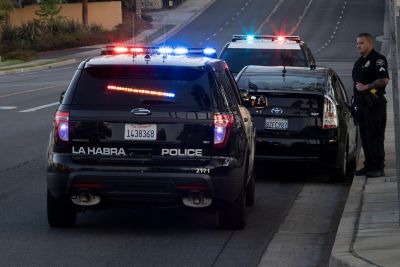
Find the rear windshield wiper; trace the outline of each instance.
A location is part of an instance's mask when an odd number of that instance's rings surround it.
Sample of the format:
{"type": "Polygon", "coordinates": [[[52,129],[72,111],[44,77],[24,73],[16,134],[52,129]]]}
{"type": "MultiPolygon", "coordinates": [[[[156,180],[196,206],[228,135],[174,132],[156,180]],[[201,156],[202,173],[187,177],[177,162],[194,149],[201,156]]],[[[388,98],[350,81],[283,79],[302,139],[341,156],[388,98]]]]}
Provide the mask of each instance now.
{"type": "Polygon", "coordinates": [[[145,99],[141,99],[139,100],[143,103],[154,104],[172,104],[176,102],[175,100],[167,99],[150,98],[143,98],[145,99]]]}

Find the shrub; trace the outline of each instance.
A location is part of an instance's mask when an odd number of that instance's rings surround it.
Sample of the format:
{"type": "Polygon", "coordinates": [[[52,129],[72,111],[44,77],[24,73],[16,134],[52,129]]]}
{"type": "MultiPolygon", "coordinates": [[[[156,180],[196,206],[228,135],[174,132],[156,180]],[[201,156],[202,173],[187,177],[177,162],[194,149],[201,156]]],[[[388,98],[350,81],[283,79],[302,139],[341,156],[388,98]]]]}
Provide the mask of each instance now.
{"type": "Polygon", "coordinates": [[[36,38],[37,39],[38,39],[47,32],[47,29],[46,24],[38,20],[35,20],[24,23],[18,28],[18,37],[22,40],[23,40],[30,42],[34,42],[36,38]]]}
{"type": "Polygon", "coordinates": [[[104,30],[102,26],[97,24],[91,24],[88,29],[90,33],[104,33],[104,30]]]}

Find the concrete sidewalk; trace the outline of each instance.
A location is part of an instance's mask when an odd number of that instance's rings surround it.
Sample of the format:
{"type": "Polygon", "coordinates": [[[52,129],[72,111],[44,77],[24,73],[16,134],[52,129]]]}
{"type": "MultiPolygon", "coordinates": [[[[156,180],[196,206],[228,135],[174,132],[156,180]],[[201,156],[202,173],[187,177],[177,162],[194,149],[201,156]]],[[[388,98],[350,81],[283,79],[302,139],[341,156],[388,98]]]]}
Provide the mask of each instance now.
{"type": "MultiPolygon", "coordinates": [[[[385,140],[386,164],[386,177],[378,178],[367,178],[359,176],[354,177],[353,181],[342,216],[331,255],[330,266],[400,266],[400,236],[397,180],[395,166],[395,146],[393,120],[393,110],[392,89],[390,84],[387,89],[387,96],[388,103],[387,107],[388,113],[385,140]]],[[[361,158],[359,163],[363,163],[361,158]]]]}
{"type": "MultiPolygon", "coordinates": [[[[217,0],[187,0],[177,8],[147,13],[153,17],[152,28],[144,31],[141,33],[134,39],[126,41],[127,44],[134,44],[147,45],[156,44],[168,37],[168,38],[172,36],[192,21],[217,0]]],[[[47,69],[72,64],[83,60],[86,58],[100,54],[100,49],[105,45],[96,45],[92,46],[70,49],[71,53],[66,50],[60,51],[60,53],[49,53],[45,59],[39,59],[19,64],[0,67],[0,75],[24,72],[27,71],[47,69]]]]}

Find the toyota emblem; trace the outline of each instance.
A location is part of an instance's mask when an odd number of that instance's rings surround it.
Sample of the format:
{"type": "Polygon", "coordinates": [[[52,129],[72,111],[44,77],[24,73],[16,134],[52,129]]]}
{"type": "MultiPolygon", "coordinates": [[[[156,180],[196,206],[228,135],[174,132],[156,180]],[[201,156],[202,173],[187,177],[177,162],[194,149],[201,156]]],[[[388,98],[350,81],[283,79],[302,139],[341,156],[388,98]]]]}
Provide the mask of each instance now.
{"type": "Polygon", "coordinates": [[[271,109],[271,113],[274,114],[279,115],[284,113],[282,112],[284,112],[282,108],[276,107],[275,107],[271,109]]]}

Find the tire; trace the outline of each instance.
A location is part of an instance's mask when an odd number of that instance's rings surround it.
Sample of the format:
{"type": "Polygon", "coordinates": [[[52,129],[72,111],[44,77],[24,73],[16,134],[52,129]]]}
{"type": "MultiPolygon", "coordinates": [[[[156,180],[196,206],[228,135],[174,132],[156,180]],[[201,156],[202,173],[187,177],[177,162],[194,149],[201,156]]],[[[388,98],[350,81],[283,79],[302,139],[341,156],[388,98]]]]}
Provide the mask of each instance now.
{"type": "Polygon", "coordinates": [[[339,167],[337,168],[332,169],[332,170],[330,174],[330,181],[333,182],[344,182],[347,178],[348,172],[347,168],[348,166],[348,162],[347,143],[346,145],[342,156],[342,160],[339,167]]]}
{"type": "Polygon", "coordinates": [[[253,206],[255,202],[255,177],[254,170],[253,168],[249,182],[247,185],[246,190],[246,206],[249,207],[253,206]]]}
{"type": "Polygon", "coordinates": [[[219,222],[220,226],[224,229],[235,230],[240,230],[244,228],[246,224],[246,216],[245,201],[246,203],[245,194],[245,190],[243,189],[238,198],[234,202],[230,203],[225,203],[221,208],[219,212],[219,222]]]}
{"type": "Polygon", "coordinates": [[[75,225],[77,214],[77,210],[75,206],[70,202],[68,198],[56,198],[52,196],[50,192],[47,192],[47,214],[48,222],[51,227],[71,227],[75,225]]]}

